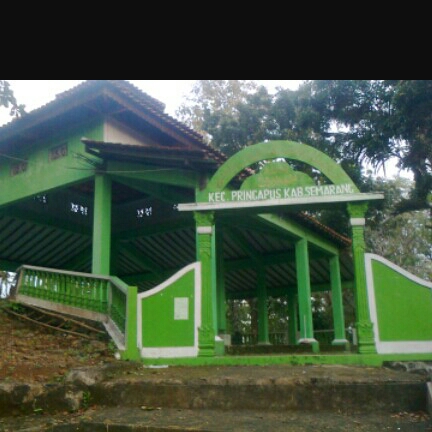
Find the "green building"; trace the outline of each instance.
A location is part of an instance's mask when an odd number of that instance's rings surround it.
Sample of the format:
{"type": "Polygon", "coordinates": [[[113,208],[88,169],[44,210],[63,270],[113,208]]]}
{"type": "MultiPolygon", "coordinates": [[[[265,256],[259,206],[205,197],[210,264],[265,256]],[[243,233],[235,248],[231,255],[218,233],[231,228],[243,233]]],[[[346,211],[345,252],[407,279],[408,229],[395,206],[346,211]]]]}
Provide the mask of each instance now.
{"type": "Polygon", "coordinates": [[[337,360],[367,358],[407,358],[432,359],[432,284],[411,275],[378,256],[365,253],[364,238],[365,213],[369,201],[383,198],[380,194],[362,194],[340,166],[324,154],[307,145],[285,141],[258,143],[228,158],[204,142],[203,137],[163,112],[164,105],[123,80],[88,81],[57,96],[55,100],[0,128],[0,269],[17,272],[16,300],[103,322],[125,359],[141,359],[145,361],[194,359],[198,361],[226,361],[233,335],[226,314],[229,300],[255,299],[257,306],[257,333],[251,344],[264,347],[275,343],[268,329],[268,297],[286,297],[288,321],[284,344],[307,347],[317,362],[325,361],[318,333],[314,330],[311,297],[314,292],[331,292],[333,321],[330,345],[346,350],[348,345],[342,290],[353,290],[356,310],[354,358],[343,352],[337,360]],[[346,238],[306,214],[309,209],[340,208],[347,210],[352,226],[352,238],[346,238]],[[319,185],[306,174],[293,170],[287,161],[301,161],[322,173],[328,181],[319,185]]]}

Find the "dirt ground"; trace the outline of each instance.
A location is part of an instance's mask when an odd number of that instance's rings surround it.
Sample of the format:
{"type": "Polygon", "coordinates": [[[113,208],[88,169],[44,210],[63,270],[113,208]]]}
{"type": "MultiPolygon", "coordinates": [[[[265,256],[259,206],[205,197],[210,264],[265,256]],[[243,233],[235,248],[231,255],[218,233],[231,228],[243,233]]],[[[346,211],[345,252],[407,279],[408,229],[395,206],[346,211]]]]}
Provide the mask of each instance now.
{"type": "Polygon", "coordinates": [[[73,335],[58,332],[34,325],[9,315],[3,310],[4,300],[0,300],[0,380],[23,382],[53,382],[61,380],[70,369],[78,367],[100,365],[115,361],[112,343],[107,340],[89,340],[73,335]]]}

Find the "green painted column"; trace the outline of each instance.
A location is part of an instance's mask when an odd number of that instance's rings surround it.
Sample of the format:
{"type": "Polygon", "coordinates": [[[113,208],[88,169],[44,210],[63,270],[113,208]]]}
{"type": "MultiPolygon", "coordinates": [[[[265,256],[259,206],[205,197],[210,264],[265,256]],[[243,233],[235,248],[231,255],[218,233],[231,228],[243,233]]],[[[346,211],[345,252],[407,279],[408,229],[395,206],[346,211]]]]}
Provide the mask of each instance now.
{"type": "Polygon", "coordinates": [[[111,205],[112,200],[111,179],[107,176],[103,174],[95,174],[94,201],[93,237],[92,273],[96,274],[109,275],[110,271],[111,234],[111,205]]]}
{"type": "Polygon", "coordinates": [[[270,345],[269,337],[268,316],[268,299],[266,285],[266,279],[265,266],[260,265],[257,270],[258,271],[257,284],[258,315],[258,344],[263,345],[270,345]]]}
{"type": "Polygon", "coordinates": [[[356,327],[358,342],[358,349],[360,353],[376,353],[376,349],[373,331],[373,325],[370,318],[369,309],[369,302],[367,292],[366,280],[365,261],[364,257],[365,249],[364,233],[365,217],[364,219],[368,204],[364,203],[357,204],[349,203],[348,208],[352,230],[352,245],[354,266],[355,278],[355,293],[356,315],[356,327]]]}
{"type": "Polygon", "coordinates": [[[297,313],[297,303],[296,294],[294,290],[289,290],[288,293],[288,330],[289,344],[293,345],[297,344],[297,324],[298,320],[297,313]]]}
{"type": "Polygon", "coordinates": [[[219,228],[217,229],[216,244],[216,251],[217,273],[216,281],[217,283],[217,324],[218,334],[222,335],[226,334],[227,323],[226,316],[226,303],[225,280],[225,271],[223,251],[223,231],[219,228]]]}
{"type": "Polygon", "coordinates": [[[299,312],[300,334],[300,338],[298,343],[304,343],[311,344],[314,352],[319,352],[319,342],[314,338],[313,331],[311,296],[308,247],[307,239],[301,239],[295,243],[296,261],[297,282],[298,290],[299,312]]]}
{"type": "MultiPolygon", "coordinates": [[[[217,277],[217,265],[216,242],[216,227],[217,226],[213,225],[213,233],[211,236],[211,258],[212,256],[211,263],[212,267],[211,269],[212,305],[213,328],[214,328],[217,336],[218,322],[218,310],[217,277]]],[[[215,337],[218,339],[218,336],[215,337]]]]}
{"type": "Polygon", "coordinates": [[[332,298],[334,330],[334,340],[332,341],[332,345],[344,345],[348,344],[345,334],[345,323],[343,305],[342,289],[340,271],[339,256],[334,256],[330,258],[330,275],[332,298]]]}
{"type": "Polygon", "coordinates": [[[202,304],[201,309],[201,325],[198,331],[199,337],[199,356],[215,356],[215,342],[216,330],[214,326],[215,322],[214,311],[214,302],[215,294],[214,277],[213,272],[216,267],[212,237],[214,236],[214,212],[194,212],[196,224],[197,259],[201,264],[201,273],[202,285],[201,300],[202,304]]]}
{"type": "Polygon", "coordinates": [[[137,333],[137,324],[138,320],[137,313],[137,286],[128,286],[127,296],[126,303],[126,318],[125,341],[125,351],[121,354],[122,360],[139,360],[141,357],[138,346],[137,333]]]}

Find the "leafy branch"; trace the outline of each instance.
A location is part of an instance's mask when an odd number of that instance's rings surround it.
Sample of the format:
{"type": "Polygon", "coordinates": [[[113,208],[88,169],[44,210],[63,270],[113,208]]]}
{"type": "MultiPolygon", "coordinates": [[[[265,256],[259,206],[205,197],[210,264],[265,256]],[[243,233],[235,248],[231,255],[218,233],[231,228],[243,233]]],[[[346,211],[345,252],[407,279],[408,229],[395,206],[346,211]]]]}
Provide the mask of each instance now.
{"type": "Polygon", "coordinates": [[[10,109],[10,115],[16,118],[22,116],[26,114],[25,109],[25,105],[18,103],[10,86],[9,82],[5,80],[0,80],[0,105],[10,109]]]}

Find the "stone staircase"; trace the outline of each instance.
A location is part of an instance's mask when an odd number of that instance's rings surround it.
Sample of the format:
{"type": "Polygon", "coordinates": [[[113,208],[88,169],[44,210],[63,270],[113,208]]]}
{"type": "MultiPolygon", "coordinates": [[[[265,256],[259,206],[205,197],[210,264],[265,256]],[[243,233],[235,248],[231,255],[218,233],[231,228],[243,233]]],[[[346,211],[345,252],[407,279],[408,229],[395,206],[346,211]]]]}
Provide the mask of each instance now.
{"type": "Polygon", "coordinates": [[[19,405],[24,415],[20,417],[21,425],[11,423],[14,419],[7,417],[0,418],[0,431],[47,431],[58,432],[81,431],[91,432],[106,431],[112,432],[141,431],[155,432],[182,431],[210,432],[223,431],[279,432],[320,431],[428,431],[431,425],[427,410],[427,376],[383,368],[344,366],[260,366],[147,367],[132,362],[118,362],[102,368],[74,369],[63,383],[46,387],[43,394],[31,389],[15,389],[15,400],[0,397],[0,405],[11,410],[19,405]],[[34,409],[40,409],[43,414],[37,414],[34,409]]]}

